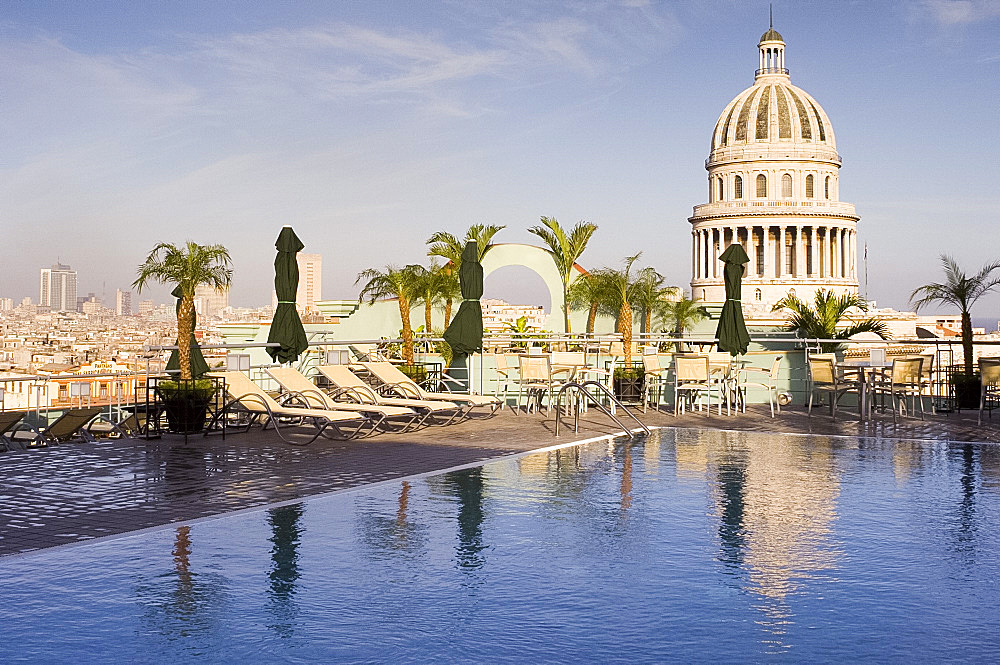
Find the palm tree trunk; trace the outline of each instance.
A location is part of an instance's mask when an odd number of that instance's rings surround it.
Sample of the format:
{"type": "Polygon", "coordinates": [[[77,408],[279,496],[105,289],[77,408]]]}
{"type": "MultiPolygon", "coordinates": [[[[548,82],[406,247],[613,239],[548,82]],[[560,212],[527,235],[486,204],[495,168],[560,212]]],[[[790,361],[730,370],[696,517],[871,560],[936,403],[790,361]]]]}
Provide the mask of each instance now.
{"type": "Polygon", "coordinates": [[[589,309],[586,333],[593,336],[595,327],[599,304],[598,302],[592,302],[589,309]]]}
{"type": "Polygon", "coordinates": [[[413,334],[410,318],[410,305],[407,298],[400,296],[398,302],[402,324],[402,332],[403,344],[402,353],[405,364],[412,365],[414,361],[413,334]]]}
{"type": "Polygon", "coordinates": [[[193,295],[184,295],[181,300],[177,315],[177,322],[178,334],[177,339],[180,379],[184,381],[192,380],[191,365],[191,337],[193,333],[193,327],[194,302],[193,295]]]}
{"type": "Polygon", "coordinates": [[[647,308],[644,313],[644,321],[643,332],[647,334],[647,335],[651,333],[651,328],[652,310],[647,308]]]}
{"type": "Polygon", "coordinates": [[[967,311],[963,311],[961,317],[961,334],[964,360],[965,372],[967,376],[972,376],[973,372],[973,334],[970,313],[967,311]]]}
{"type": "Polygon", "coordinates": [[[429,296],[425,301],[425,332],[430,335],[432,328],[432,309],[433,301],[429,296]]]}
{"type": "Polygon", "coordinates": [[[626,367],[630,367],[632,363],[632,312],[630,304],[626,301],[623,302],[619,315],[619,323],[620,331],[622,335],[624,351],[624,362],[626,367]]]}
{"type": "Polygon", "coordinates": [[[448,297],[445,302],[444,321],[444,328],[446,329],[450,325],[452,308],[453,304],[453,299],[450,297],[448,297]]]}
{"type": "Polygon", "coordinates": [[[564,329],[566,334],[571,333],[569,300],[568,288],[568,284],[564,279],[563,286],[563,302],[564,324],[564,329]]]}

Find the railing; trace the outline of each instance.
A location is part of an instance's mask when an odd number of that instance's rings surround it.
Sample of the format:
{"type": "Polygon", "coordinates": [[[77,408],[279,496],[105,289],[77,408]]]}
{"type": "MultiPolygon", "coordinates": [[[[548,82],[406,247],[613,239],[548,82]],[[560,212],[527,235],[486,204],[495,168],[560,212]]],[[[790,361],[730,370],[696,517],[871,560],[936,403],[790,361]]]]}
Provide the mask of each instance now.
{"type": "MultiPolygon", "coordinates": [[[[558,437],[561,418],[563,396],[567,391],[574,390],[585,398],[615,422],[623,431],[625,435],[631,437],[633,434],[615,414],[613,410],[609,409],[587,390],[587,386],[592,386],[602,391],[612,404],[616,406],[626,413],[643,429],[646,434],[650,433],[649,428],[643,423],[620,402],[607,387],[596,381],[587,381],[581,384],[577,382],[568,382],[561,387],[557,396],[555,411],[555,419],[554,436],[558,437]]],[[[579,403],[574,406],[574,432],[579,433],[579,416],[580,412],[579,403]]]]}
{"type": "Polygon", "coordinates": [[[759,76],[765,74],[781,74],[788,75],[790,71],[786,68],[770,67],[755,69],[755,76],[759,76]]]}

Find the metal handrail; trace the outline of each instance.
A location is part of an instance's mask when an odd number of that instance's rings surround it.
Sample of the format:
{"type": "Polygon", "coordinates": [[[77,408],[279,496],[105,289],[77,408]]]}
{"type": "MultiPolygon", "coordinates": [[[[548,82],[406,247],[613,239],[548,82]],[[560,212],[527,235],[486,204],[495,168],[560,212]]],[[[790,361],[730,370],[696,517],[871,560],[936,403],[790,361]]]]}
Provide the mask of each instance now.
{"type": "MultiPolygon", "coordinates": [[[[608,416],[622,429],[626,436],[632,437],[632,431],[625,426],[620,419],[616,417],[614,413],[587,391],[587,387],[592,385],[600,388],[609,399],[626,413],[644,430],[646,434],[650,434],[650,429],[644,424],[622,404],[606,386],[595,380],[591,380],[583,383],[575,382],[568,382],[561,387],[557,396],[555,419],[555,437],[559,436],[560,413],[562,405],[562,398],[564,393],[571,389],[575,389],[587,397],[590,402],[608,416]]],[[[578,434],[579,408],[576,408],[574,418],[574,432],[578,434]]]]}

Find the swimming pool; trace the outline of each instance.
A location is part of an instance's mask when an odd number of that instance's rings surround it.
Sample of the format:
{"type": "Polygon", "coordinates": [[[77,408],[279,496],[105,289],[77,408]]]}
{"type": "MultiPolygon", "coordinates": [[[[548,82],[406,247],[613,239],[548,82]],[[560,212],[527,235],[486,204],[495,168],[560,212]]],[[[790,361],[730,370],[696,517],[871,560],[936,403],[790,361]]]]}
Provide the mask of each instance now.
{"type": "Polygon", "coordinates": [[[1000,449],[996,446],[689,430],[661,430],[643,442],[600,442],[488,463],[484,466],[317,497],[299,503],[2,560],[0,662],[369,662],[699,662],[1000,661],[1000,449]]]}

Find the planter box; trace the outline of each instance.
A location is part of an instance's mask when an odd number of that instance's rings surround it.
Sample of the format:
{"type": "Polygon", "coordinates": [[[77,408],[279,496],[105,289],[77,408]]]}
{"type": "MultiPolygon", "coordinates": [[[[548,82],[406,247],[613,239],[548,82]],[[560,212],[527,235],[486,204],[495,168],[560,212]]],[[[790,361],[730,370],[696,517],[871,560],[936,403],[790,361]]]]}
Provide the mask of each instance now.
{"type": "Polygon", "coordinates": [[[200,381],[192,382],[165,381],[155,387],[156,399],[162,406],[167,422],[169,432],[180,434],[200,433],[204,430],[209,409],[218,388],[210,380],[207,387],[200,381]]]}
{"type": "Polygon", "coordinates": [[[954,375],[952,378],[952,385],[954,392],[956,405],[959,410],[963,409],[978,410],[980,401],[981,391],[981,382],[979,376],[968,377],[963,375],[954,375]]]}
{"type": "Polygon", "coordinates": [[[623,367],[615,368],[612,380],[612,388],[615,395],[621,402],[641,402],[643,396],[644,376],[644,372],[641,366],[630,367],[632,368],[623,367]]]}

